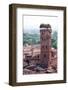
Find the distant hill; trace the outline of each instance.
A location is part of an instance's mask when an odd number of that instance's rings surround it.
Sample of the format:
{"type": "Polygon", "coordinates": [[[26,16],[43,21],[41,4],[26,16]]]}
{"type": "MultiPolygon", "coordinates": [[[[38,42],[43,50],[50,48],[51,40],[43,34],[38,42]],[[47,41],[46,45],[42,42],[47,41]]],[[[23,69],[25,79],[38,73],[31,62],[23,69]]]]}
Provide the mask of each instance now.
{"type": "MultiPolygon", "coordinates": [[[[40,33],[37,32],[39,31],[35,32],[31,31],[33,32],[23,33],[23,45],[30,44],[28,45],[33,44],[40,44],[40,33]]],[[[52,47],[57,48],[57,32],[55,30],[52,34],[52,47]]]]}

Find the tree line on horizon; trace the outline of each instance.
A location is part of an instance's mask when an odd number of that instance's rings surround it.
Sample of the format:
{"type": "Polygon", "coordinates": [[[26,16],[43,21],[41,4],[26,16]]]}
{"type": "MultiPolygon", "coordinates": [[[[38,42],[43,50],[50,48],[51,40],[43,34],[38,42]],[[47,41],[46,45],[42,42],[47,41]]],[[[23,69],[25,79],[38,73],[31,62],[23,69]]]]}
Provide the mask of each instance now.
{"type": "MultiPolygon", "coordinates": [[[[36,44],[40,44],[40,34],[36,33],[23,33],[23,44],[25,47],[27,43],[29,45],[34,44],[32,45],[36,44]]],[[[52,47],[56,49],[57,49],[57,31],[53,31],[52,36],[51,40],[52,38],[52,47]]]]}

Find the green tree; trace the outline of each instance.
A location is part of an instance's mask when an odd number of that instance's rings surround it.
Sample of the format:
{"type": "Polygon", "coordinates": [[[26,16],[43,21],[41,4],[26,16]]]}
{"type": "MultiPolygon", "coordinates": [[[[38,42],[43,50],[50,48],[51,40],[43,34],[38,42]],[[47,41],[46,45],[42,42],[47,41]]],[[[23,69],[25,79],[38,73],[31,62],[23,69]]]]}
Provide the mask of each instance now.
{"type": "Polygon", "coordinates": [[[52,35],[52,47],[57,49],[57,32],[55,30],[52,35]]]}

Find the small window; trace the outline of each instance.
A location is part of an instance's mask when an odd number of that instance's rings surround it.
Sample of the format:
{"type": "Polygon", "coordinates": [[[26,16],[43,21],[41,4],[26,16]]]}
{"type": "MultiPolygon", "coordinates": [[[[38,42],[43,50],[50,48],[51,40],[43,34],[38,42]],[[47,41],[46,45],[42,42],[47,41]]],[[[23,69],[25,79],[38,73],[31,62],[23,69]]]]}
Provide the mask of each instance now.
{"type": "Polygon", "coordinates": [[[39,54],[37,57],[39,58],[39,54]]]}
{"type": "Polygon", "coordinates": [[[44,57],[46,57],[46,54],[44,54],[44,57]]]}
{"type": "Polygon", "coordinates": [[[43,44],[42,46],[43,50],[45,47],[43,44]]]}
{"type": "Polygon", "coordinates": [[[47,45],[46,48],[47,50],[47,45]]]}

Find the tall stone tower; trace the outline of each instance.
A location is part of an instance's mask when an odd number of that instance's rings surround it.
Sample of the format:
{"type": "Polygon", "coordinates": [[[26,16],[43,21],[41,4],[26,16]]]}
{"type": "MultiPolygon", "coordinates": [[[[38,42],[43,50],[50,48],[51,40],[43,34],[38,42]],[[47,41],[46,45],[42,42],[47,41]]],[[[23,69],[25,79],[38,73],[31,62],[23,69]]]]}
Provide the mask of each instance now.
{"type": "Polygon", "coordinates": [[[50,66],[51,56],[51,28],[50,24],[41,24],[40,27],[40,38],[41,50],[40,59],[40,63],[43,68],[48,68],[50,66]]]}

